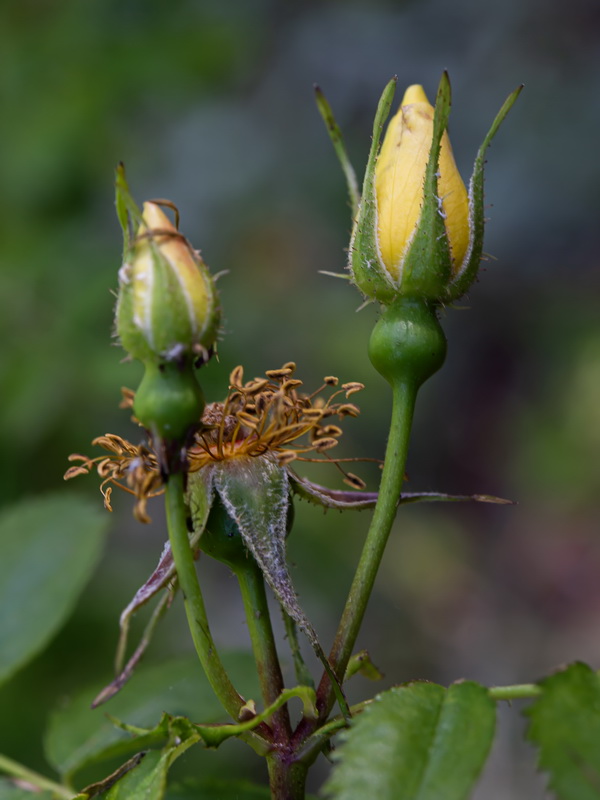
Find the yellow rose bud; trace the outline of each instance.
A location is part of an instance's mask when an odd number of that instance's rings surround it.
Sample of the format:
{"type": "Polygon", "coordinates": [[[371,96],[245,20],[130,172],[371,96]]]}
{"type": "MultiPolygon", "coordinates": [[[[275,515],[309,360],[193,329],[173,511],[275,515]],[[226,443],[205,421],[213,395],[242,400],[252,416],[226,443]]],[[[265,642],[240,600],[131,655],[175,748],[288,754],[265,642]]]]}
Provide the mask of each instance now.
{"type": "Polygon", "coordinates": [[[476,278],[482,252],[484,228],[483,175],[486,150],[523,87],[511,93],[496,116],[476,155],[468,193],[456,167],[446,131],[451,103],[451,90],[448,75],[444,72],[438,86],[435,109],[430,105],[421,85],[410,86],[406,91],[398,113],[390,122],[380,151],[381,134],[392,105],[396,81],[394,77],[384,88],[375,115],[372,140],[360,198],[356,190],[356,177],[347,157],[339,129],[327,102],[319,89],[317,102],[346,176],[354,218],[348,265],[352,280],[365,296],[388,306],[404,298],[418,299],[430,304],[449,303],[463,295],[476,278]]]}
{"type": "MultiPolygon", "coordinates": [[[[400,283],[401,279],[402,262],[412,241],[418,225],[423,204],[425,174],[432,144],[434,112],[421,86],[415,84],[407,89],[398,112],[389,123],[375,170],[375,186],[377,202],[377,221],[378,241],[381,260],[394,281],[400,283]]],[[[448,135],[445,131],[442,137],[439,164],[438,192],[450,249],[453,275],[459,269],[466,255],[469,243],[469,207],[467,191],[455,163],[448,135]]]]}
{"type": "Polygon", "coordinates": [[[212,279],[204,263],[157,203],[148,202],[143,205],[142,220],[135,238],[126,251],[124,264],[120,272],[120,285],[117,309],[117,330],[124,348],[133,356],[143,361],[179,360],[186,356],[196,357],[209,350],[215,341],[219,320],[218,300],[212,279]]]}

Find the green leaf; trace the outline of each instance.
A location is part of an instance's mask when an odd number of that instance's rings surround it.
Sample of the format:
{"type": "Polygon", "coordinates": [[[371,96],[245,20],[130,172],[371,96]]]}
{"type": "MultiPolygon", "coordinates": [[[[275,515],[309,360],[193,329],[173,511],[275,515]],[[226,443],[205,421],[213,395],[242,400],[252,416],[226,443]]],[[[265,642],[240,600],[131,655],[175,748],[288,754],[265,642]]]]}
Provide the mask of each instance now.
{"type": "Polygon", "coordinates": [[[156,751],[147,753],[138,766],[129,772],[111,788],[107,796],[107,800],[157,800],[164,796],[168,767],[164,753],[156,751]]]}
{"type": "MultiPolygon", "coordinates": [[[[198,722],[215,722],[225,719],[226,715],[208,683],[196,658],[192,657],[165,663],[139,672],[123,692],[112,698],[99,710],[91,710],[90,705],[100,687],[94,686],[76,694],[66,706],[52,715],[45,739],[45,749],[48,760],[61,774],[70,777],[85,766],[111,757],[126,757],[142,749],[138,740],[116,727],[105,716],[105,711],[125,722],[143,728],[152,728],[157,724],[163,712],[185,715],[198,722]]],[[[259,696],[253,661],[249,653],[234,653],[223,659],[231,679],[248,697],[259,696]]],[[[160,736],[154,736],[156,746],[161,744],[160,736]]]]}
{"type": "Polygon", "coordinates": [[[542,695],[524,712],[530,721],[526,737],[539,746],[539,767],[549,774],[549,785],[561,800],[600,800],[600,678],[591,668],[582,663],[575,663],[564,670],[541,681],[542,695]]]}
{"type": "Polygon", "coordinates": [[[5,510],[0,517],[0,607],[5,611],[0,617],[0,682],[4,681],[36,655],[52,638],[70,614],[97,562],[109,519],[96,505],[71,494],[54,494],[35,498],[29,498],[5,510]]]}
{"type": "Polygon", "coordinates": [[[15,786],[13,782],[5,779],[0,779],[0,800],[53,800],[53,796],[51,792],[47,791],[33,793],[30,791],[15,786]]]}
{"type": "Polygon", "coordinates": [[[161,753],[148,753],[140,764],[131,770],[113,786],[107,796],[107,800],[163,800],[166,791],[168,771],[175,760],[180,756],[191,746],[196,743],[197,739],[187,739],[178,744],[165,747],[161,753]]]}
{"type": "Polygon", "coordinates": [[[363,800],[368,797],[389,800],[466,800],[488,754],[493,739],[495,723],[495,704],[489,697],[486,689],[473,682],[459,682],[447,689],[432,683],[414,683],[384,692],[355,719],[350,729],[341,734],[342,743],[335,755],[336,766],[325,787],[327,796],[340,800],[363,800]]]}
{"type": "Polygon", "coordinates": [[[85,787],[81,790],[77,797],[71,800],[78,800],[79,797],[83,800],[90,800],[106,792],[129,772],[140,764],[146,754],[145,752],[139,752],[111,773],[110,775],[106,776],[101,780],[85,787]]]}
{"type": "Polygon", "coordinates": [[[270,800],[271,794],[268,788],[256,785],[246,781],[232,781],[217,779],[206,779],[202,780],[189,780],[178,784],[169,789],[166,796],[166,800],[215,800],[216,797],[220,800],[270,800]]]}

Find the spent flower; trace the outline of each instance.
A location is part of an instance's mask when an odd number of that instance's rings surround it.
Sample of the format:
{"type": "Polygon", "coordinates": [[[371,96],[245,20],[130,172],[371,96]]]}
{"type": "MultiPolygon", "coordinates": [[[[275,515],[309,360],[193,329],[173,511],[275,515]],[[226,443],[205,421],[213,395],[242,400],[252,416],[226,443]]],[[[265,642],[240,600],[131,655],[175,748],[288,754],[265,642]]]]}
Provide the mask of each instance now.
{"type": "MultiPolygon", "coordinates": [[[[341,510],[373,508],[378,493],[364,491],[362,479],[344,469],[346,462],[375,460],[332,457],[331,453],[343,432],[337,422],[360,414],[351,397],[364,386],[356,381],[340,385],[335,376],[326,376],[321,387],[309,394],[301,392],[302,382],[294,377],[295,364],[289,361],[279,369],[267,371],[265,375],[245,382],[241,366],[233,370],[230,377],[230,389],[225,401],[207,404],[191,445],[186,450],[187,500],[192,526],[189,538],[191,548],[200,549],[236,570],[246,568],[249,551],[286,612],[305,632],[322,659],[322,653],[315,634],[298,603],[287,566],[285,545],[292,507],[290,493],[323,507],[341,510]],[[341,471],[350,489],[329,489],[297,475],[291,464],[306,461],[330,462],[341,471]]],[[[114,434],[107,434],[92,441],[109,453],[92,458],[76,453],[68,458],[73,464],[65,474],[65,480],[97,470],[106,509],[112,511],[112,490],[115,486],[135,496],[134,514],[140,522],[149,522],[147,500],[164,492],[165,480],[152,439],[137,446],[114,434]]],[[[124,659],[131,617],[161,590],[167,593],[154,613],[159,615],[168,607],[178,584],[171,548],[167,543],[155,569],[122,612],[120,622],[121,634],[117,654],[117,677],[101,694],[94,704],[106,701],[128,681],[150,639],[145,636],[126,666],[124,659]]],[[[452,501],[505,502],[485,495],[463,496],[424,492],[402,494],[398,503],[452,501]]],[[[122,407],[133,408],[135,399],[134,392],[124,389],[122,407]]]]}
{"type": "MultiPolygon", "coordinates": [[[[334,420],[357,416],[360,410],[349,398],[364,387],[356,381],[340,385],[336,377],[327,375],[320,388],[309,394],[301,392],[302,381],[293,377],[296,365],[289,361],[279,369],[266,371],[265,376],[244,381],[242,366],[235,368],[230,375],[230,390],[224,402],[207,403],[190,445],[185,451],[186,469],[193,484],[194,474],[208,467],[265,458],[286,469],[294,461],[326,461],[335,465],[344,474],[344,481],[357,491],[365,488],[362,480],[341,466],[347,459],[336,459],[329,454],[338,443],[343,430],[334,420]]],[[[64,476],[69,479],[96,469],[102,479],[101,488],[106,509],[112,510],[111,495],[113,485],[132,494],[136,497],[135,515],[140,521],[149,522],[146,508],[148,499],[162,492],[163,477],[160,470],[159,455],[154,449],[151,438],[146,444],[135,445],[114,434],[107,434],[93,440],[92,444],[102,447],[111,454],[91,458],[77,453],[68,457],[74,464],[64,476]]],[[[135,393],[124,389],[123,407],[134,407],[135,393]]],[[[303,494],[310,494],[312,483],[303,481],[303,494]]],[[[289,470],[293,483],[302,481],[289,470]]]]}
{"type": "MultiPolygon", "coordinates": [[[[334,462],[354,490],[363,488],[365,483],[340,465],[345,459],[334,459],[328,454],[337,444],[343,430],[333,421],[360,413],[349,398],[364,387],[355,381],[338,387],[338,378],[327,376],[320,389],[308,395],[300,391],[303,382],[293,377],[295,363],[287,362],[281,369],[268,371],[264,377],[244,382],[242,367],[235,368],[230,377],[230,390],[225,402],[207,404],[189,447],[184,448],[187,483],[187,504],[192,526],[191,543],[234,569],[247,569],[249,552],[287,614],[304,631],[326,669],[330,669],[314,629],[299,605],[287,565],[285,545],[292,508],[290,495],[297,485],[300,494],[327,507],[372,507],[374,495],[357,498],[358,491],[330,495],[327,490],[297,476],[290,468],[291,461],[322,460],[334,462]],[[232,528],[235,534],[221,533],[225,527],[232,528]],[[321,392],[330,389],[327,398],[321,392]]],[[[102,479],[101,488],[107,509],[111,510],[111,491],[113,484],[136,496],[135,515],[140,521],[149,521],[146,509],[147,500],[161,491],[165,476],[161,467],[161,454],[154,445],[136,446],[110,433],[94,440],[111,454],[93,459],[76,453],[69,459],[77,463],[66,472],[65,479],[89,472],[95,467],[102,479]]],[[[123,653],[130,615],[175,577],[171,547],[167,546],[153,575],[125,611],[121,618],[122,640],[118,653],[123,653]]],[[[126,404],[136,408],[133,393],[126,393],[126,404]]],[[[121,675],[115,685],[121,686],[124,679],[121,675]]],[[[109,697],[115,686],[101,696],[109,697]]]]}

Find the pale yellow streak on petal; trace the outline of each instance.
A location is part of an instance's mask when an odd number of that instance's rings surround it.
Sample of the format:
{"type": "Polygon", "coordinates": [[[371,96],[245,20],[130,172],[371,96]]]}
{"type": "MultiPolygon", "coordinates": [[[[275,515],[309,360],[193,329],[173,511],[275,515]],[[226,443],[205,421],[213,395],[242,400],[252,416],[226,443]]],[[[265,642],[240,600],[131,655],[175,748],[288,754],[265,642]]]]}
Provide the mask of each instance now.
{"type": "MultiPolygon", "coordinates": [[[[167,231],[173,235],[161,236],[157,233],[155,240],[159,246],[161,254],[171,265],[181,285],[184,295],[189,307],[190,317],[194,330],[196,321],[204,318],[207,312],[208,300],[205,284],[200,274],[196,259],[188,243],[178,233],[176,228],[159,205],[151,202],[145,202],[143,208],[143,217],[145,224],[140,227],[139,233],[152,230],[167,231]]],[[[147,250],[147,257],[151,259],[151,254],[147,250]]]]}
{"type": "MultiPolygon", "coordinates": [[[[182,237],[175,235],[162,237],[157,235],[156,240],[163,255],[172,263],[177,265],[177,269],[192,276],[192,280],[197,280],[197,267],[189,246],[182,237]]],[[[139,233],[155,230],[167,231],[173,234],[178,234],[177,230],[168,217],[157,204],[150,202],[145,202],[143,208],[143,218],[146,225],[141,227],[139,233]]]]}

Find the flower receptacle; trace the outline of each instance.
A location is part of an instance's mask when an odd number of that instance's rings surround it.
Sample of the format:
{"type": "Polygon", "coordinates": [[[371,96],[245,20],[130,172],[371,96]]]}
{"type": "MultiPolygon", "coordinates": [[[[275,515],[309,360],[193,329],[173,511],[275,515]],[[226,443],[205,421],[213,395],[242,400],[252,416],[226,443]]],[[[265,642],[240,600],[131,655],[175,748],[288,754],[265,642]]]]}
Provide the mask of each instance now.
{"type": "Polygon", "coordinates": [[[386,308],[373,329],[369,344],[369,355],[374,368],[393,386],[398,383],[407,384],[414,392],[430,377],[441,368],[445,360],[447,345],[446,337],[438,320],[434,307],[421,299],[400,297],[391,305],[386,308]]]}
{"type": "Polygon", "coordinates": [[[200,423],[205,404],[203,394],[196,377],[193,364],[185,362],[171,362],[159,364],[150,361],[145,364],[145,371],[140,385],[135,395],[133,410],[136,417],[151,433],[167,440],[177,441],[184,439],[188,431],[200,423]]]}

